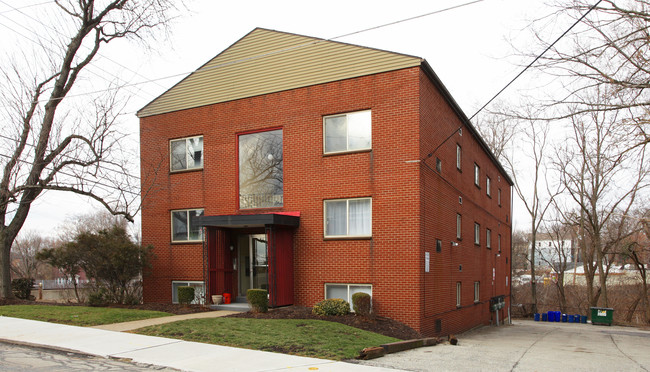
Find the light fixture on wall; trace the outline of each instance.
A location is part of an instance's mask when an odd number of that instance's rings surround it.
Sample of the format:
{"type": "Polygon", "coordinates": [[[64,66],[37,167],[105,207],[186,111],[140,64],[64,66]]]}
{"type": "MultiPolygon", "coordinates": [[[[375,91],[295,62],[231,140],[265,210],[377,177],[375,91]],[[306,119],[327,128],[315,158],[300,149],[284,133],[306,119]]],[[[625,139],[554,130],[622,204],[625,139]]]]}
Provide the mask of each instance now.
{"type": "Polygon", "coordinates": [[[458,246],[459,244],[458,242],[452,241],[451,242],[451,246],[454,247],[458,246]]]}
{"type": "Polygon", "coordinates": [[[230,245],[229,249],[230,247],[230,251],[234,251],[234,246],[232,245],[230,245]]]}

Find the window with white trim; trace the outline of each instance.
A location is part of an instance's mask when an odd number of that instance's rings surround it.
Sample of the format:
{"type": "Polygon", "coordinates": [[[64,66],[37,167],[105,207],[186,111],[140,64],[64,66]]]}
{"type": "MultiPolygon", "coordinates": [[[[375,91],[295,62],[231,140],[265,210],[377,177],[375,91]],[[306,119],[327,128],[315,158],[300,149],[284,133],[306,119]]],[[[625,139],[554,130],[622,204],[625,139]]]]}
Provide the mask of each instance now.
{"type": "Polygon", "coordinates": [[[323,120],[324,130],[324,154],[355,151],[371,149],[371,136],[372,128],[371,111],[367,110],[337,115],[326,116],[323,120]]]}
{"type": "Polygon", "coordinates": [[[487,177],[486,178],[486,193],[488,197],[491,197],[491,180],[489,176],[487,177]]]}
{"type": "Polygon", "coordinates": [[[501,253],[501,234],[498,234],[498,253],[501,253]]]}
{"type": "Polygon", "coordinates": [[[490,229],[486,229],[486,247],[489,249],[491,249],[491,231],[490,229]]]}
{"type": "Polygon", "coordinates": [[[459,307],[461,306],[461,282],[457,282],[456,285],[456,306],[459,307]]]}
{"type": "Polygon", "coordinates": [[[194,300],[190,303],[195,304],[205,304],[205,290],[204,283],[200,281],[172,281],[172,303],[178,303],[178,287],[187,286],[194,287],[195,291],[195,295],[194,300]]]}
{"type": "Polygon", "coordinates": [[[332,299],[336,298],[343,299],[352,305],[352,296],[356,293],[360,292],[369,294],[372,298],[372,285],[368,284],[344,284],[336,283],[334,284],[325,284],[325,299],[332,299]]]}
{"type": "Polygon", "coordinates": [[[474,281],[474,302],[479,302],[480,300],[480,282],[476,281],[475,283],[474,281]]]}
{"type": "Polygon", "coordinates": [[[497,197],[497,202],[500,207],[501,205],[501,190],[499,187],[497,197]]]}
{"type": "Polygon", "coordinates": [[[354,199],[336,199],[324,201],[324,225],[325,237],[370,237],[372,234],[372,198],[356,198],[354,199]]]}
{"type": "Polygon", "coordinates": [[[474,167],[474,182],[477,187],[480,187],[480,168],[475,162],[474,167]]]}
{"type": "Polygon", "coordinates": [[[474,225],[474,243],[476,244],[480,244],[480,224],[476,223],[474,225]]]}
{"type": "Polygon", "coordinates": [[[178,171],[203,168],[203,136],[194,136],[196,137],[191,137],[173,140],[170,140],[170,171],[178,171]]]}
{"type": "Polygon", "coordinates": [[[462,169],[462,149],[460,145],[458,144],[457,143],[456,152],[456,161],[457,169],[460,170],[462,169]]]}
{"type": "Polygon", "coordinates": [[[202,231],[201,227],[198,223],[198,218],[204,215],[204,209],[188,209],[186,210],[177,210],[171,211],[171,220],[172,242],[191,242],[202,241],[202,231]]]}
{"type": "Polygon", "coordinates": [[[456,230],[457,235],[457,239],[461,239],[461,232],[462,216],[459,214],[457,214],[457,232],[456,230]]]}

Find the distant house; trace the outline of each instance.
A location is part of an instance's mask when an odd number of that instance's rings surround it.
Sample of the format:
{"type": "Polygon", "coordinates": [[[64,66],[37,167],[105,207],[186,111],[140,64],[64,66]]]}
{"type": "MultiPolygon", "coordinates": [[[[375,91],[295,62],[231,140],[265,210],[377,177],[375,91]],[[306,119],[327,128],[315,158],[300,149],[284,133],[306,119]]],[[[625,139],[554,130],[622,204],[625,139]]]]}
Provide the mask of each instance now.
{"type": "Polygon", "coordinates": [[[489,301],[500,296],[509,304],[511,261],[511,180],[425,59],[360,46],[258,28],[249,33],[140,110],[142,189],[142,241],[155,247],[152,274],[144,278],[145,302],[173,302],[179,285],[193,285],[209,300],[211,294],[229,293],[241,301],[250,287],[268,289],[271,306],[299,305],[308,307],[325,298],[340,298],[350,301],[355,292],[370,293],[375,313],[398,320],[427,335],[440,335],[466,330],[496,318],[489,301]]]}

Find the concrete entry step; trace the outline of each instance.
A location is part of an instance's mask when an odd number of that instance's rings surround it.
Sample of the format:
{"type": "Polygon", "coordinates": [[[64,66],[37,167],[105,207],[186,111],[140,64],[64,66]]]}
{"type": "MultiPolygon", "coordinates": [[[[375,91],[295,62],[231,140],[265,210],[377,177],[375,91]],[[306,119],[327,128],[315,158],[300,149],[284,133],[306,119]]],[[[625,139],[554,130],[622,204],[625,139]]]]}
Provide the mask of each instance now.
{"type": "Polygon", "coordinates": [[[246,302],[233,302],[235,303],[226,304],[210,305],[210,308],[214,310],[225,310],[232,311],[245,312],[250,311],[250,305],[246,302]]]}

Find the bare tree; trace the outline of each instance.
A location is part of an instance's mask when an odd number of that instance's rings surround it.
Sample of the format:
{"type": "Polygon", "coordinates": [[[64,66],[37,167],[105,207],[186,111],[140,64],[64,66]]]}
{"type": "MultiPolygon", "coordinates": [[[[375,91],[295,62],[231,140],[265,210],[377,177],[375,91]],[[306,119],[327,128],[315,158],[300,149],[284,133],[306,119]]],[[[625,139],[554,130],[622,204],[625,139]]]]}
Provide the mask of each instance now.
{"type": "MultiPolygon", "coordinates": [[[[577,113],[571,117],[572,135],[570,139],[560,151],[556,165],[568,194],[579,209],[579,213],[575,214],[573,224],[579,227],[579,239],[587,283],[588,299],[591,306],[597,306],[599,299],[604,306],[608,306],[607,287],[606,282],[612,256],[623,241],[630,233],[625,227],[628,223],[629,212],[635,208],[639,192],[648,186],[648,175],[649,167],[645,158],[645,147],[629,148],[635,134],[626,127],[619,124],[618,111],[595,110],[584,113],[577,113]],[[598,293],[594,287],[594,275],[597,271],[599,283],[598,293]]],[[[607,95],[602,96],[596,91],[592,104],[597,107],[596,100],[607,100],[607,95]]]]}
{"type": "MultiPolygon", "coordinates": [[[[551,244],[550,249],[543,253],[538,251],[540,258],[555,272],[556,278],[555,283],[558,294],[559,305],[560,309],[563,313],[567,313],[567,302],[565,288],[565,273],[567,270],[569,262],[573,261],[573,251],[574,234],[570,225],[563,220],[559,211],[554,211],[558,218],[553,219],[549,219],[544,223],[543,232],[548,238],[551,244]]],[[[574,265],[578,263],[573,262],[574,265]]]]}
{"type": "Polygon", "coordinates": [[[116,40],[125,39],[146,40],[155,30],[168,25],[175,2],[168,0],[92,0],[74,1],[55,0],[56,14],[48,13],[48,17],[55,17],[57,28],[38,41],[41,47],[40,54],[32,56],[23,51],[24,59],[10,67],[1,69],[2,99],[7,105],[0,116],[4,122],[1,145],[0,215],[0,298],[10,297],[10,248],[24,224],[34,200],[49,190],[71,192],[94,199],[112,213],[132,220],[131,204],[137,199],[136,188],[128,174],[128,166],[120,156],[120,134],[115,125],[121,106],[115,89],[93,99],[89,97],[82,105],[67,104],[70,93],[79,82],[84,80],[87,69],[96,58],[101,47],[116,40]]]}
{"type": "Polygon", "coordinates": [[[495,156],[500,162],[505,163],[508,149],[512,148],[513,140],[517,133],[517,126],[515,120],[510,115],[506,114],[505,104],[498,104],[495,109],[485,115],[478,116],[476,120],[476,127],[488,146],[495,156]]]}
{"type": "Polygon", "coordinates": [[[26,278],[34,278],[38,279],[43,277],[42,268],[42,264],[36,258],[36,254],[43,249],[50,248],[54,245],[54,240],[43,236],[34,231],[27,231],[22,234],[15,240],[11,250],[12,260],[11,270],[17,277],[26,278]]]}
{"type": "MultiPolygon", "coordinates": [[[[582,114],[593,111],[617,111],[619,116],[619,124],[632,128],[634,136],[628,144],[630,148],[647,145],[650,141],[650,118],[648,108],[650,101],[647,88],[650,88],[650,31],[647,25],[650,20],[650,0],[603,0],[598,2],[587,0],[561,0],[556,3],[558,11],[554,15],[559,22],[568,18],[576,21],[589,12],[572,31],[546,53],[542,57],[535,66],[563,83],[562,96],[554,98],[554,105],[571,105],[575,112],[582,114]],[[589,96],[594,89],[609,93],[609,99],[605,102],[593,102],[584,98],[589,96]]],[[[556,24],[546,16],[536,24],[543,25],[536,32],[536,39],[541,43],[535,49],[548,47],[549,28],[556,24]]]]}
{"type": "Polygon", "coordinates": [[[509,158],[504,157],[511,171],[515,191],[523,203],[530,218],[530,250],[529,261],[531,272],[532,313],[537,313],[537,296],[535,264],[535,249],[537,241],[537,235],[546,213],[555,198],[561,191],[561,185],[552,186],[552,177],[549,177],[551,171],[548,167],[549,160],[547,152],[549,144],[549,132],[551,123],[543,121],[525,120],[520,123],[521,127],[521,136],[517,140],[518,145],[515,149],[517,160],[528,160],[523,163],[515,161],[515,155],[509,158]],[[526,182],[524,178],[528,178],[531,182],[526,182]]]}

